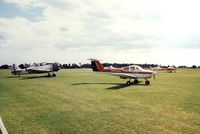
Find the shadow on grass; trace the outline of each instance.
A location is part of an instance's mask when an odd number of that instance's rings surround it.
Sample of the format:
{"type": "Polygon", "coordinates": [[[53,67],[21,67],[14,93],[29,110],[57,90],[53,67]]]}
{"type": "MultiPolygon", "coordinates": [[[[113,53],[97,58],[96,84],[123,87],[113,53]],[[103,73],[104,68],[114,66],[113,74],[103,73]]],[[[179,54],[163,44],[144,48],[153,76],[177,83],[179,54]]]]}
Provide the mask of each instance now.
{"type": "Polygon", "coordinates": [[[17,76],[9,76],[5,78],[10,78],[8,79],[13,78],[19,78],[21,80],[32,79],[45,78],[51,78],[53,77],[49,77],[45,75],[46,76],[19,76],[21,77],[17,76]]]}
{"type": "Polygon", "coordinates": [[[143,85],[147,86],[144,84],[139,84],[135,85],[135,84],[128,85],[124,83],[75,83],[77,84],[72,84],[73,86],[82,85],[91,85],[89,84],[94,85],[99,85],[97,84],[107,85],[105,84],[112,85],[110,84],[114,85],[116,85],[111,87],[109,87],[105,89],[112,90],[116,90],[121,89],[132,86],[132,85],[139,86],[145,86],[143,85]]]}
{"type": "Polygon", "coordinates": [[[6,76],[8,77],[4,77],[7,78],[21,78],[18,76],[6,76]]]}
{"type": "Polygon", "coordinates": [[[54,77],[50,77],[45,75],[46,76],[27,76],[19,77],[21,80],[32,79],[47,78],[52,78],[54,77]]]}

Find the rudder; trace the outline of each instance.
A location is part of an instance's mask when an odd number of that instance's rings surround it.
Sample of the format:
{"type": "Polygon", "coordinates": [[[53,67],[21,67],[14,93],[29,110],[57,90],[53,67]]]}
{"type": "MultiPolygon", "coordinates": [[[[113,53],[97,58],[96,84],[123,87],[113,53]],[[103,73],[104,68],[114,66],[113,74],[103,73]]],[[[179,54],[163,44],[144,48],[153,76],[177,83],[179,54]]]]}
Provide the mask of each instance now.
{"type": "Polygon", "coordinates": [[[93,71],[98,71],[103,72],[104,70],[104,66],[97,60],[92,60],[91,58],[91,64],[93,71]]]}

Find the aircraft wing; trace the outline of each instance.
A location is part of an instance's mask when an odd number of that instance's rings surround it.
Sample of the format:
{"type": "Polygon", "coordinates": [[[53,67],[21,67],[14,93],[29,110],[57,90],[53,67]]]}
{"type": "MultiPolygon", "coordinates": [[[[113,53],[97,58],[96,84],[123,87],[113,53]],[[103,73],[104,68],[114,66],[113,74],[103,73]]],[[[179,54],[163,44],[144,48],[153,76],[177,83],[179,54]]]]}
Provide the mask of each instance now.
{"type": "Polygon", "coordinates": [[[123,78],[136,78],[136,76],[132,74],[124,73],[105,73],[107,74],[120,77],[123,78]]]}
{"type": "Polygon", "coordinates": [[[53,70],[41,68],[33,68],[31,69],[27,69],[27,71],[32,72],[38,73],[42,73],[51,72],[53,70]]]}
{"type": "Polygon", "coordinates": [[[49,72],[47,71],[52,71],[52,69],[48,69],[47,67],[47,69],[43,68],[38,68],[40,69],[34,69],[32,70],[38,71],[42,71],[47,72],[45,71],[49,72]]]}
{"type": "Polygon", "coordinates": [[[104,72],[104,74],[107,74],[120,77],[121,78],[125,78],[123,79],[130,78],[134,78],[132,79],[141,78],[149,78],[153,76],[152,73],[145,74],[131,73],[115,73],[111,72],[107,73],[109,72],[104,72]]]}

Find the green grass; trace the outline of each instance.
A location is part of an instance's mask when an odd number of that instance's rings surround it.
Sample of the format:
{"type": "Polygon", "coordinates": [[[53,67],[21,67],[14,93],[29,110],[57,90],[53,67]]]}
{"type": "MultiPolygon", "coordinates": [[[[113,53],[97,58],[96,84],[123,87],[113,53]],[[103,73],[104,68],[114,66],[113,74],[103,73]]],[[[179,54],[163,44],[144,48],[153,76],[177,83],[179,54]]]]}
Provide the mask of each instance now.
{"type": "Polygon", "coordinates": [[[23,134],[40,134],[50,133],[54,134],[75,133],[83,133],[87,134],[92,133],[111,133],[115,134],[128,133],[164,133],[168,134],[177,133],[200,133],[200,70],[196,69],[186,69],[178,70],[177,73],[170,73],[158,72],[156,76],[156,80],[151,79],[151,85],[147,86],[142,84],[139,85],[125,86],[125,80],[115,77],[107,75],[93,73],[91,70],[83,69],[77,70],[60,70],[57,74],[57,78],[52,78],[38,77],[42,75],[26,75],[19,77],[11,76],[10,70],[0,70],[0,115],[2,118],[5,126],[10,134],[16,133],[23,134]]]}

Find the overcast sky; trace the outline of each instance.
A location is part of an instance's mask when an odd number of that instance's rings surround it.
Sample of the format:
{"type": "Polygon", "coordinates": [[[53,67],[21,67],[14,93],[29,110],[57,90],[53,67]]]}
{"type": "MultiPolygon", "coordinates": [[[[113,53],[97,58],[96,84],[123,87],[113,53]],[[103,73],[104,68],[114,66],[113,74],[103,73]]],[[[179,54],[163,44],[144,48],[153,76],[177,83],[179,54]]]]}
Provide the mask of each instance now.
{"type": "Polygon", "coordinates": [[[102,60],[102,62],[137,63],[150,63],[166,65],[200,65],[200,4],[200,0],[111,0],[104,1],[102,0],[15,0],[0,0],[0,64],[25,63],[41,62],[45,61],[47,62],[74,63],[88,63],[88,58],[96,58],[102,60]]]}

